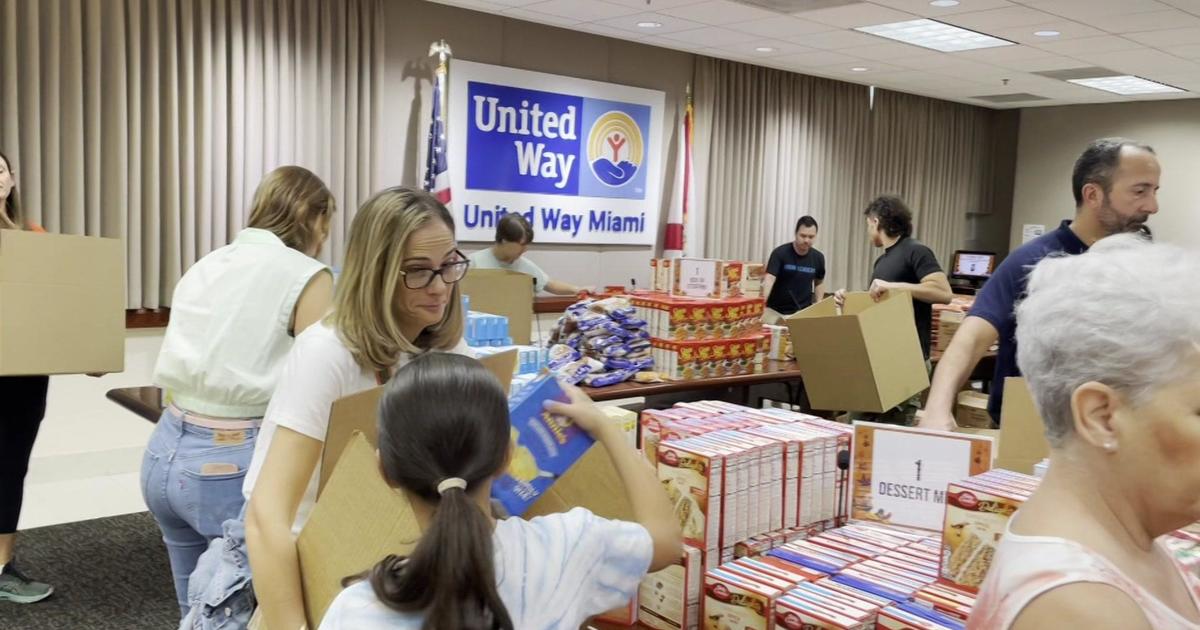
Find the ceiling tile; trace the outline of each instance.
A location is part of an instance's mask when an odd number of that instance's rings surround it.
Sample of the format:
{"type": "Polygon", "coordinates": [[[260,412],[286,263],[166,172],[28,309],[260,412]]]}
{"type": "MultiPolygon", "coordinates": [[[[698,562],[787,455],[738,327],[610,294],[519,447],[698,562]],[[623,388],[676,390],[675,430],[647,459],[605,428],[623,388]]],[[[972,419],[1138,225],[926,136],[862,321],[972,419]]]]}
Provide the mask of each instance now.
{"type": "Polygon", "coordinates": [[[1111,52],[1134,49],[1142,47],[1139,43],[1119,36],[1101,36],[1077,39],[1039,44],[1035,47],[1057,54],[1070,55],[1088,53],[1111,52]]]}
{"type": "Polygon", "coordinates": [[[821,72],[842,77],[853,82],[870,82],[880,78],[885,77],[892,73],[903,71],[902,68],[879,62],[865,62],[848,64],[842,63],[816,68],[821,72]],[[852,71],[854,67],[866,68],[866,71],[852,71]]]}
{"type": "Polygon", "coordinates": [[[756,36],[731,30],[714,27],[706,27],[702,28],[665,34],[661,38],[710,47],[724,46],[755,41],[762,39],[756,36]]]}
{"type": "Polygon", "coordinates": [[[1200,28],[1181,28],[1166,30],[1152,31],[1126,35],[1127,39],[1142,43],[1148,46],[1159,48],[1200,44],[1200,28]]]}
{"type": "Polygon", "coordinates": [[[555,26],[570,27],[581,23],[581,20],[542,13],[521,8],[508,8],[501,13],[506,17],[555,26]]]}
{"type": "Polygon", "coordinates": [[[1161,2],[1196,15],[1200,15],[1200,0],[1160,0],[1161,2]]]}
{"type": "Polygon", "coordinates": [[[740,22],[781,17],[777,13],[727,0],[710,0],[702,3],[661,9],[659,12],[711,25],[722,26],[740,22]]]}
{"type": "Polygon", "coordinates": [[[637,9],[596,0],[581,2],[574,0],[548,0],[542,2],[526,5],[523,8],[528,10],[581,21],[597,21],[637,13],[637,9]]]}
{"type": "Polygon", "coordinates": [[[1145,12],[1165,10],[1172,7],[1155,0],[1021,0],[1026,4],[1033,6],[1040,10],[1066,18],[1090,24],[1090,19],[1099,16],[1124,15],[1145,12]]]}
{"type": "Polygon", "coordinates": [[[818,52],[817,50],[786,41],[766,39],[757,39],[750,42],[717,47],[718,50],[740,56],[741,58],[757,59],[805,53],[818,52]],[[756,49],[765,47],[773,49],[768,51],[760,51],[756,49]]]}
{"type": "Polygon", "coordinates": [[[848,28],[913,20],[919,17],[910,13],[899,11],[874,4],[864,2],[842,6],[801,12],[794,15],[803,19],[827,24],[842,28],[848,28]]]}
{"type": "MultiPolygon", "coordinates": [[[[435,3],[451,6],[455,6],[468,9],[490,12],[498,12],[506,7],[506,5],[494,2],[483,0],[428,0],[435,3]]],[[[527,0],[528,3],[536,2],[541,0],[527,0]]]]}
{"type": "Polygon", "coordinates": [[[640,13],[594,22],[596,24],[628,32],[641,36],[661,35],[685,30],[689,30],[706,27],[706,25],[677,17],[659,13],[640,13]],[[661,24],[661,27],[650,29],[643,28],[636,26],[641,22],[655,22],[661,24]]]}
{"type": "Polygon", "coordinates": [[[596,23],[582,23],[572,28],[580,31],[612,38],[630,41],[639,41],[645,38],[646,34],[638,34],[625,29],[616,28],[602,24],[596,23]]]}
{"type": "Polygon", "coordinates": [[[870,0],[875,4],[925,17],[936,18],[961,13],[1017,6],[1013,2],[1006,0],[969,0],[952,7],[937,7],[930,5],[930,0],[870,0]]]}
{"type": "Polygon", "coordinates": [[[1064,20],[1054,22],[1009,28],[991,33],[997,37],[1024,44],[1036,45],[1044,43],[1105,35],[1104,31],[1076,22],[1064,20]],[[1035,35],[1038,31],[1058,31],[1060,35],[1048,38],[1035,35]]]}
{"type": "Polygon", "coordinates": [[[1014,7],[958,14],[947,16],[941,21],[988,34],[993,34],[997,31],[1015,27],[1028,26],[1052,22],[1061,19],[1056,16],[1026,7],[1014,7]]]}
{"type": "Polygon", "coordinates": [[[1168,47],[1164,49],[1164,51],[1176,56],[1186,59],[1195,60],[1200,60],[1200,44],[1191,44],[1189,45],[1168,47]]]}
{"type": "Polygon", "coordinates": [[[1040,72],[1085,67],[1091,64],[1071,57],[1057,56],[1050,56],[1031,59],[991,62],[996,65],[1023,72],[1040,72]]]}
{"type": "Polygon", "coordinates": [[[899,57],[889,60],[889,62],[902,67],[918,70],[929,70],[950,65],[954,65],[957,61],[954,55],[943,53],[932,53],[934,54],[921,55],[909,57],[899,57]]]}
{"type": "Polygon", "coordinates": [[[831,51],[819,51],[815,52],[781,56],[772,58],[773,61],[791,66],[813,67],[814,68],[838,64],[861,65],[869,65],[868,61],[831,51]]]}
{"type": "Polygon", "coordinates": [[[1200,76],[1200,64],[1153,49],[1138,49],[1140,50],[1088,54],[1081,58],[1094,64],[1118,71],[1151,79],[1160,74],[1185,74],[1193,72],[1200,76]]]}
{"type": "Polygon", "coordinates": [[[859,46],[838,50],[842,53],[871,60],[890,61],[895,59],[942,55],[943,54],[920,47],[896,42],[887,42],[866,46],[859,46]]]}
{"type": "Polygon", "coordinates": [[[736,23],[728,27],[739,31],[772,38],[790,39],[796,37],[816,33],[833,31],[834,27],[814,22],[810,22],[787,16],[778,16],[773,18],[736,23]]]}
{"type": "Polygon", "coordinates": [[[954,64],[947,65],[936,68],[930,69],[931,73],[978,81],[982,79],[999,78],[1004,78],[1013,72],[1008,69],[981,63],[962,60],[957,60],[954,64]]]}
{"type": "Polygon", "coordinates": [[[659,11],[680,6],[699,4],[702,0],[653,0],[652,3],[647,3],[647,0],[604,0],[605,2],[627,6],[643,11],[659,11]]]}
{"type": "Polygon", "coordinates": [[[789,40],[813,48],[832,50],[871,45],[886,42],[885,39],[857,32],[844,30],[800,36],[789,40]]]}
{"type": "Polygon", "coordinates": [[[1111,33],[1117,34],[1194,27],[1200,27],[1200,18],[1176,9],[1157,11],[1128,15],[1098,16],[1089,20],[1090,24],[1111,33]]]}
{"type": "Polygon", "coordinates": [[[965,51],[954,53],[954,57],[987,63],[1009,62],[1047,57],[1046,51],[1028,46],[1006,46],[991,48],[965,51]]]}
{"type": "Polygon", "coordinates": [[[1200,75],[1192,74],[1186,75],[1163,75],[1157,79],[1169,85],[1170,85],[1196,93],[1200,93],[1200,75]]]}

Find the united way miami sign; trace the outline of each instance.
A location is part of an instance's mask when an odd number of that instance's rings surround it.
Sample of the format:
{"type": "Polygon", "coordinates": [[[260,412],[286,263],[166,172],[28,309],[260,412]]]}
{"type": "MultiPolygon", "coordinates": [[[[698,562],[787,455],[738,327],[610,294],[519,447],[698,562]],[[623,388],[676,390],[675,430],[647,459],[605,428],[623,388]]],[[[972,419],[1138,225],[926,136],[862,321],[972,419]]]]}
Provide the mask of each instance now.
{"type": "Polygon", "coordinates": [[[661,163],[664,96],[663,92],[455,60],[450,69],[448,135],[453,207],[459,241],[493,241],[496,222],[506,213],[521,213],[532,223],[538,243],[623,244],[654,245],[657,233],[662,181],[661,163]]]}

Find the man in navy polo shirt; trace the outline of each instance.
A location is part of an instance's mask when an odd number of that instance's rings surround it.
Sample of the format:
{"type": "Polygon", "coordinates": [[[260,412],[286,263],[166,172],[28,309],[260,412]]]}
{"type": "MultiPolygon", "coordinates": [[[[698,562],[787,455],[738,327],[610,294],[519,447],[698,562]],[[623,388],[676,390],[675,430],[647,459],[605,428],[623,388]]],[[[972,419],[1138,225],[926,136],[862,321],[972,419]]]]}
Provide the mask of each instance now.
{"type": "Polygon", "coordinates": [[[777,324],[783,318],[824,299],[823,284],[826,272],[824,255],[813,247],[818,231],[818,224],[812,216],[803,216],[798,220],[794,234],[794,241],[777,247],[770,255],[763,284],[763,292],[767,297],[764,323],[777,324]]]}
{"type": "Polygon", "coordinates": [[[957,426],[954,417],[957,393],[989,348],[1000,341],[988,410],[994,424],[999,424],[1005,377],[1020,376],[1017,360],[1015,305],[1024,297],[1028,272],[1043,258],[1050,255],[1076,255],[1084,252],[1095,242],[1107,236],[1129,232],[1142,232],[1149,217],[1158,211],[1157,195],[1161,170],[1153,148],[1127,139],[1108,138],[1093,141],[1075,162],[1072,177],[1072,187],[1076,204],[1075,220],[1063,221],[1059,228],[1020,247],[1008,256],[984,286],[937,367],[920,427],[951,430],[957,426]]]}

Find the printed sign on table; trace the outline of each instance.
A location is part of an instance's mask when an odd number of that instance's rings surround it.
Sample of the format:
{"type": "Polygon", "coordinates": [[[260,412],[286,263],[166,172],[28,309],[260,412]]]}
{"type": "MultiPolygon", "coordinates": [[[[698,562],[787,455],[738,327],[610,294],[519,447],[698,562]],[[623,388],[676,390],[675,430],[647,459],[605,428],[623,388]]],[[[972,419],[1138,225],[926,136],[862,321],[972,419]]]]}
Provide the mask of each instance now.
{"type": "Polygon", "coordinates": [[[663,92],[457,60],[451,65],[448,127],[453,208],[459,241],[493,241],[496,222],[506,213],[521,213],[532,225],[538,243],[627,244],[653,245],[657,237],[661,187],[663,92]]]}
{"type": "Polygon", "coordinates": [[[903,427],[856,421],[852,455],[853,493],[852,518],[934,530],[942,529],[948,484],[985,472],[991,468],[993,441],[990,437],[903,427]]]}

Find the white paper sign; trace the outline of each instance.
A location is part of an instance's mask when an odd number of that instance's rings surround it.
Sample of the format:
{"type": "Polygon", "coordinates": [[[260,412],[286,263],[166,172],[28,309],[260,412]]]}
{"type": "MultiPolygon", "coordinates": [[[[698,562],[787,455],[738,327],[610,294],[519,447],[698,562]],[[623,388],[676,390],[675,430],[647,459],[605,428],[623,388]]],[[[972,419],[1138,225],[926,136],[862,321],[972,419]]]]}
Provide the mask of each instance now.
{"type": "Polygon", "coordinates": [[[1023,227],[1023,237],[1022,244],[1027,243],[1045,234],[1046,229],[1045,225],[1033,224],[1025,224],[1023,227]]]}
{"type": "Polygon", "coordinates": [[[910,428],[856,421],[852,467],[855,481],[853,518],[879,521],[932,530],[941,530],[945,511],[945,496],[948,484],[990,470],[992,443],[991,437],[910,428]]]}

